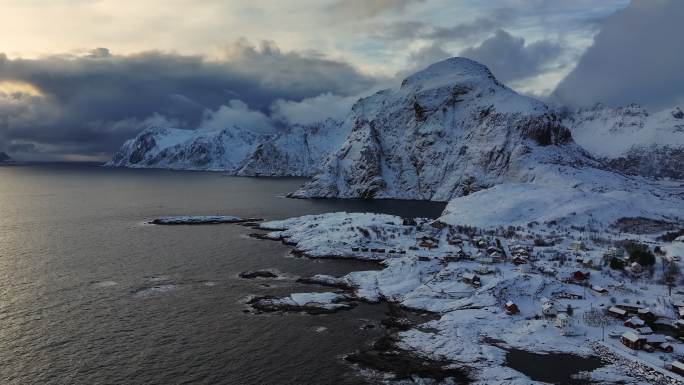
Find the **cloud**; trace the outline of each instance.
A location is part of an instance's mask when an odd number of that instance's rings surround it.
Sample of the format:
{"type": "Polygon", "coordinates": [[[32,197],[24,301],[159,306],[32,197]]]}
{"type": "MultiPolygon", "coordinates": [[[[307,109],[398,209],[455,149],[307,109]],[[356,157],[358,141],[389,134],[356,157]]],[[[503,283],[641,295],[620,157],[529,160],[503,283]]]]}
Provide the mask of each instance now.
{"type": "Polygon", "coordinates": [[[684,36],[684,2],[677,0],[635,0],[626,8],[618,11],[603,20],[601,31],[595,36],[593,44],[583,55],[574,69],[561,82],[553,93],[553,97],[556,101],[573,106],[587,105],[602,102],[612,105],[621,105],[636,102],[653,109],[664,108],[684,99],[684,52],[681,48],[681,36],[684,36]]]}
{"type": "Polygon", "coordinates": [[[516,37],[505,31],[500,29],[491,37],[484,41],[478,46],[463,50],[459,55],[478,61],[488,66],[497,78],[504,82],[525,78],[536,75],[542,72],[562,55],[563,49],[561,43],[544,40],[526,44],[525,39],[521,37],[516,37]]]}
{"type": "Polygon", "coordinates": [[[376,24],[372,30],[371,36],[391,41],[409,41],[419,39],[441,44],[459,41],[469,41],[489,33],[499,28],[514,18],[512,14],[501,10],[493,10],[494,17],[489,16],[482,16],[466,21],[448,26],[442,26],[427,22],[411,20],[402,20],[391,23],[376,24]]]}
{"type": "Polygon", "coordinates": [[[223,105],[214,111],[206,111],[203,120],[197,129],[204,130],[220,130],[232,126],[236,126],[244,128],[260,133],[273,133],[276,129],[270,117],[259,111],[252,110],[243,102],[239,100],[230,100],[227,105],[223,105]]]}
{"type": "MultiPolygon", "coordinates": [[[[316,52],[282,52],[273,42],[264,42],[257,46],[242,39],[226,48],[221,60],[210,60],[205,57],[153,51],[129,55],[116,55],[101,47],[82,56],[56,55],[33,59],[10,59],[0,53],[0,92],[3,84],[25,84],[36,90],[35,94],[0,93],[0,142],[9,147],[18,143],[23,145],[14,148],[32,148],[24,144],[33,143],[35,149],[49,150],[51,154],[27,154],[27,157],[59,156],[61,150],[87,155],[105,157],[140,129],[141,122],[156,113],[178,122],[181,127],[196,127],[206,118],[205,111],[212,111],[216,119],[231,117],[239,120],[238,113],[246,113],[245,120],[256,118],[243,107],[269,114],[271,105],[277,100],[299,101],[329,92],[343,97],[357,94],[375,85],[378,79],[364,75],[347,63],[330,59],[316,52]]],[[[256,119],[259,129],[266,127],[256,119]]]]}
{"type": "Polygon", "coordinates": [[[303,125],[321,121],[327,118],[332,118],[338,120],[344,119],[351,109],[352,105],[358,100],[358,96],[340,96],[329,93],[325,93],[314,97],[305,99],[299,102],[283,100],[277,100],[272,107],[273,114],[272,115],[275,119],[286,124],[298,124],[303,125]]]}
{"type": "Polygon", "coordinates": [[[353,19],[362,18],[371,18],[383,13],[392,11],[396,12],[400,12],[412,5],[425,2],[427,0],[337,0],[327,8],[330,13],[334,15],[338,18],[349,18],[353,19]]]}

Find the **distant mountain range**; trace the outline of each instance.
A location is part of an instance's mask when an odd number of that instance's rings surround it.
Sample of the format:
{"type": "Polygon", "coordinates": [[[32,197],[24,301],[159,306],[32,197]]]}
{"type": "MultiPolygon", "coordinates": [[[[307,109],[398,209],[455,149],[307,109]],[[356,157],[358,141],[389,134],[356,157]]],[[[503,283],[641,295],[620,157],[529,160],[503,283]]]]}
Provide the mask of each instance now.
{"type": "Polygon", "coordinates": [[[148,168],[166,168],[171,169],[223,171],[234,175],[255,176],[311,176],[317,171],[325,159],[347,135],[338,122],[329,119],[322,122],[304,126],[293,126],[274,134],[257,133],[239,126],[230,126],[220,130],[184,130],[160,126],[153,123],[144,129],[137,137],[126,142],[107,165],[115,167],[148,168]]]}
{"type": "Polygon", "coordinates": [[[290,196],[296,197],[388,198],[450,201],[443,217],[450,222],[484,226],[564,219],[584,223],[609,223],[626,216],[681,220],[682,192],[666,189],[661,182],[641,176],[683,178],[684,114],[677,108],[652,115],[636,104],[620,108],[601,106],[568,112],[515,92],[498,81],[486,67],[469,59],[452,58],[434,64],[408,77],[398,86],[358,100],[342,123],[330,120],[318,124],[291,127],[274,134],[260,134],[243,127],[230,126],[220,130],[184,130],[155,126],[147,127],[135,138],[126,142],[108,165],[126,167],[147,167],[223,171],[235,175],[312,176],[311,180],[290,196]]]}

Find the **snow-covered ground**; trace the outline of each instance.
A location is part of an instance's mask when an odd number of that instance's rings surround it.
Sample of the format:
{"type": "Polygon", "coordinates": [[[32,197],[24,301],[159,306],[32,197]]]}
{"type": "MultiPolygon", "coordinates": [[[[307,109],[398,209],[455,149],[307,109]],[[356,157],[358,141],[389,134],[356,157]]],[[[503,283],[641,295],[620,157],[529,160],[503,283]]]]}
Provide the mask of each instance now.
{"type": "Polygon", "coordinates": [[[607,309],[618,304],[645,308],[668,324],[679,317],[673,303],[684,296],[675,290],[671,296],[662,281],[661,265],[681,249],[680,241],[668,242],[655,241],[658,233],[637,235],[607,227],[596,230],[574,225],[532,223],[519,226],[476,228],[449,222],[455,212],[435,221],[425,219],[409,220],[390,215],[363,213],[331,213],[263,223],[261,228],[274,230],[267,236],[294,244],[297,252],[313,258],[339,257],[382,261],[383,270],[353,272],[342,277],[318,276],[319,280],[353,288],[354,296],[367,301],[389,301],[406,307],[439,313],[440,318],[421,327],[400,333],[400,347],[433,357],[445,358],[473,369],[478,384],[529,384],[531,379],[506,366],[506,349],[515,348],[535,352],[609,356],[619,355],[629,361],[615,359],[590,375],[596,381],[608,383],[627,379],[627,383],[678,383],[684,379],[662,367],[679,355],[684,355],[684,344],[673,339],[674,353],[640,351],[634,356],[618,340],[609,336],[629,330],[620,320],[607,316],[607,309]],[[655,269],[638,274],[625,270],[613,270],[606,264],[607,256],[618,251],[613,245],[625,238],[661,246],[666,255],[658,256],[655,269]]]}

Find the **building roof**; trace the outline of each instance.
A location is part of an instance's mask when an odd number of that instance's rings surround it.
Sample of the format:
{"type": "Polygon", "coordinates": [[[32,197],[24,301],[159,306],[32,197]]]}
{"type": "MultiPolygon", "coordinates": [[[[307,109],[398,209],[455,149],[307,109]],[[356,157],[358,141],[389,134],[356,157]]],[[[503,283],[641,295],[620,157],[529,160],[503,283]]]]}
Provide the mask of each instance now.
{"type": "Polygon", "coordinates": [[[624,332],[621,337],[631,342],[636,342],[644,338],[635,333],[631,332],[624,332]]]}
{"type": "Polygon", "coordinates": [[[660,334],[653,334],[648,336],[647,335],[646,339],[648,343],[659,343],[661,344],[666,342],[665,336],[660,334]]]}
{"type": "Polygon", "coordinates": [[[672,364],[672,366],[677,368],[681,370],[684,370],[684,363],[683,363],[679,361],[675,360],[672,364]]]}
{"type": "Polygon", "coordinates": [[[626,323],[630,323],[630,324],[638,326],[646,324],[645,323],[645,321],[635,316],[626,321],[626,323]]]}
{"type": "Polygon", "coordinates": [[[608,310],[611,312],[618,314],[625,315],[628,313],[623,309],[622,309],[615,307],[611,307],[608,310]]]}
{"type": "Polygon", "coordinates": [[[641,308],[636,311],[640,314],[643,314],[650,313],[650,309],[648,308],[641,308]]]}
{"type": "Polygon", "coordinates": [[[506,307],[515,306],[515,303],[511,301],[507,301],[506,303],[506,307]]]}

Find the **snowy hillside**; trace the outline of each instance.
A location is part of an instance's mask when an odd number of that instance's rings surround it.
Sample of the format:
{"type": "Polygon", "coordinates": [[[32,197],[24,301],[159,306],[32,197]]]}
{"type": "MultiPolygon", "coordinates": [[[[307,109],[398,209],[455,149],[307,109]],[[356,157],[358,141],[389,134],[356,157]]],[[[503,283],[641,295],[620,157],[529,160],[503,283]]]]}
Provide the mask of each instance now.
{"type": "Polygon", "coordinates": [[[518,94],[497,81],[485,66],[465,58],[452,58],[434,64],[404,80],[399,88],[385,90],[357,102],[344,124],[350,126],[351,133],[336,153],[332,154],[322,172],[296,193],[295,197],[349,197],[447,200],[506,182],[530,182],[537,178],[537,171],[551,165],[580,166],[594,163],[572,140],[570,132],[562,126],[556,115],[542,102],[518,94]]]}
{"type": "Polygon", "coordinates": [[[257,175],[270,176],[309,176],[316,173],[328,155],[334,151],[344,140],[349,132],[341,128],[339,123],[331,119],[327,119],[326,121],[305,126],[293,126],[278,135],[271,137],[259,144],[246,160],[236,174],[253,176],[257,175]]]}
{"type": "Polygon", "coordinates": [[[581,109],[562,121],[571,131],[576,142],[596,157],[604,159],[610,167],[629,174],[656,177],[684,178],[684,112],[678,107],[651,114],[643,108],[635,104],[617,108],[612,108],[599,104],[591,108],[581,109]]]}
{"type": "Polygon", "coordinates": [[[339,131],[339,123],[329,119],[321,123],[304,126],[295,126],[274,134],[259,133],[237,126],[233,126],[218,130],[184,130],[166,127],[159,124],[153,124],[143,130],[137,137],[126,142],[107,165],[117,167],[148,168],[158,168],[223,171],[238,175],[305,176],[312,175],[325,158],[346,136],[345,131],[339,131]]]}

